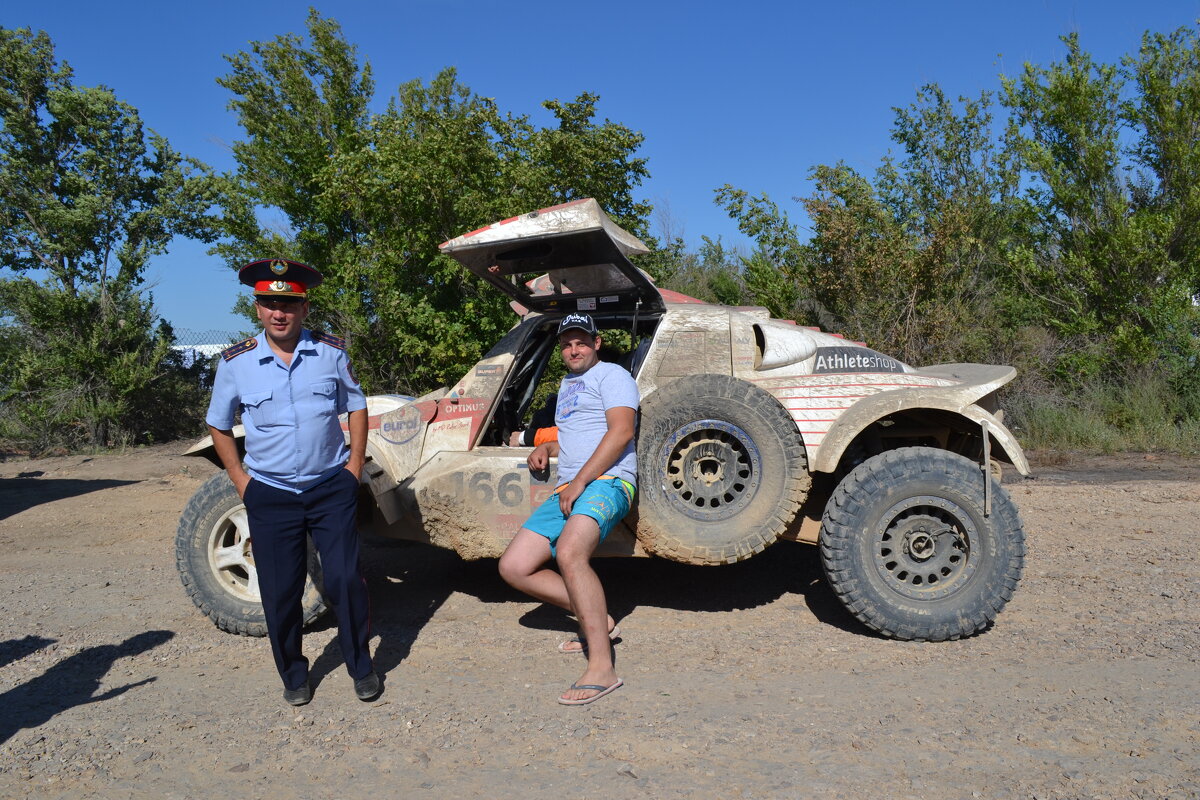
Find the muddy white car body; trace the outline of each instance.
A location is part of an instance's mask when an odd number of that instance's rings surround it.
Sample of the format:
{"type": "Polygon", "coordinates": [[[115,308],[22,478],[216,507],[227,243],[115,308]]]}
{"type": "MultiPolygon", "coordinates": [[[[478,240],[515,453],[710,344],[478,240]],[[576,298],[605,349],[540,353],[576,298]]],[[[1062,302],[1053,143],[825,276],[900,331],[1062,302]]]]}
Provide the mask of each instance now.
{"type": "MultiPolygon", "coordinates": [[[[970,635],[988,627],[1014,591],[1024,563],[1024,532],[1016,510],[998,480],[1000,461],[1027,476],[1028,463],[996,406],[996,391],[1016,375],[1011,367],[957,363],[918,369],[839,336],[772,318],[764,308],[715,306],[657,288],[630,260],[647,248],[608,218],[593,200],[583,200],[515,217],[445,242],[441,250],[510,297],[521,320],[455,385],[419,398],[369,397],[370,427],[360,506],[360,528],[375,535],[422,541],[455,550],[466,559],[498,557],[529,512],[556,486],[554,471],[534,476],[525,463],[531,448],[506,446],[510,435],[528,420],[537,387],[556,352],[555,325],[563,314],[580,309],[594,315],[601,329],[627,331],[632,345],[621,361],[636,377],[642,398],[638,440],[639,486],[634,510],[603,544],[601,555],[656,556],[710,566],[748,558],[782,537],[820,545],[826,576],[851,613],[872,629],[896,638],[938,640],[970,635]]],[[[222,629],[255,634],[264,632],[243,510],[218,475],[193,498],[181,521],[176,543],[181,575],[193,599],[222,629]]],[[[321,611],[317,564],[307,606],[310,618],[321,611]]],[[[216,460],[207,438],[188,452],[216,460]]]]}

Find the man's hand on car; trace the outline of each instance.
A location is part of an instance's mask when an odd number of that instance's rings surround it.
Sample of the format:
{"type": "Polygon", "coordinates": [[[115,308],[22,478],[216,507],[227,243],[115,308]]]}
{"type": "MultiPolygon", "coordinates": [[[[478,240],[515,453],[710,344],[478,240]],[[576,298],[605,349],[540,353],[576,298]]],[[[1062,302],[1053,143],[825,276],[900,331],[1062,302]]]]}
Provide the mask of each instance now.
{"type": "Polygon", "coordinates": [[[550,458],[557,455],[558,447],[557,442],[547,442],[535,448],[526,459],[530,469],[535,472],[543,471],[548,468],[550,458]]]}

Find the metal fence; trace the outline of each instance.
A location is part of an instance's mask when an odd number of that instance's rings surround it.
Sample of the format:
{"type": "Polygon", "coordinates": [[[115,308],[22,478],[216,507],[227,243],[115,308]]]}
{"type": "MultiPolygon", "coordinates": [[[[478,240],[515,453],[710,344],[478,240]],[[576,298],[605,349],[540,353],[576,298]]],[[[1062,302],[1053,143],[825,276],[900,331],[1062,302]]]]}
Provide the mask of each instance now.
{"type": "Polygon", "coordinates": [[[177,327],[174,331],[176,342],[176,347],[183,348],[212,345],[220,345],[221,349],[246,337],[243,332],[223,330],[196,330],[177,327]]]}
{"type": "Polygon", "coordinates": [[[172,348],[181,354],[183,366],[189,367],[197,363],[209,361],[231,344],[245,338],[245,334],[239,331],[175,329],[176,342],[172,348]]]}

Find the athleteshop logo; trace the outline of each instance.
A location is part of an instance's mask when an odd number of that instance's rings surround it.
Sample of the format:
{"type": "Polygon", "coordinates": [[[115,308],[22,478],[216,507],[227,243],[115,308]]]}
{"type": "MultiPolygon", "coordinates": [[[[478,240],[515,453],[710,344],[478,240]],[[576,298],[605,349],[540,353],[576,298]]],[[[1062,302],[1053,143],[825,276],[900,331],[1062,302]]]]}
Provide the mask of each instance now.
{"type": "Polygon", "coordinates": [[[813,374],[846,373],[904,373],[904,366],[898,360],[888,357],[869,349],[853,347],[819,347],[816,352],[816,360],[813,374]]]}

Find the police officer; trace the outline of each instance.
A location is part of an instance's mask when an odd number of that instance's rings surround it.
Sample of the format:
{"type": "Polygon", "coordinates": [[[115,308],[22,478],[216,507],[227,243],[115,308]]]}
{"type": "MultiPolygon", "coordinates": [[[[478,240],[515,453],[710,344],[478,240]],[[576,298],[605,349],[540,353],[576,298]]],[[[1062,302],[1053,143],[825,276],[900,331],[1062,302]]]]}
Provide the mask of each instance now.
{"type": "Polygon", "coordinates": [[[263,332],[222,351],[207,419],[217,453],[246,507],[253,553],[272,652],[284,686],[284,700],[295,706],[311,701],[307,659],[302,654],[302,597],[307,574],[307,538],[310,534],[321,560],[325,593],[337,616],[339,645],[358,698],[367,702],[378,697],[383,687],[369,655],[369,597],[359,570],[359,543],[356,525],[356,498],[365,452],[368,425],[365,396],[352,372],[343,339],[302,328],[310,309],[306,291],[322,282],[320,273],[304,264],[279,258],[250,262],[238,272],[241,282],[252,287],[263,332]],[[246,431],[244,469],[231,428],[240,409],[246,431]],[[349,448],[345,441],[338,414],[348,412],[349,448]]]}

